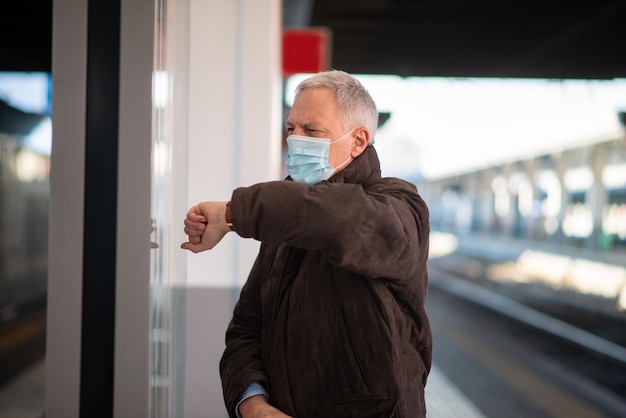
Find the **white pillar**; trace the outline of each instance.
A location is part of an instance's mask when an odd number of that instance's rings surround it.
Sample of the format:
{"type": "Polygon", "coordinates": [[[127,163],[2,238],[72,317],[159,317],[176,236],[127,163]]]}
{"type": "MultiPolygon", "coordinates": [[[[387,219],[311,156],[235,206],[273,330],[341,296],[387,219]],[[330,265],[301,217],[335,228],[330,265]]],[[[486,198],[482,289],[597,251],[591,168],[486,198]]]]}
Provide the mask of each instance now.
{"type": "Polygon", "coordinates": [[[607,203],[608,199],[608,194],[606,189],[603,184],[602,179],[603,170],[606,164],[607,159],[606,148],[603,144],[599,144],[593,147],[588,158],[588,163],[593,173],[593,183],[588,193],[588,203],[592,210],[593,224],[593,229],[592,233],[586,240],[585,244],[587,248],[597,249],[599,247],[602,231],[602,224],[603,210],[607,203]]]}
{"type": "Polygon", "coordinates": [[[50,180],[51,193],[50,200],[48,288],[47,295],[46,358],[45,386],[46,418],[70,418],[79,416],[80,370],[82,304],[84,191],[86,84],[86,62],[87,6],[86,1],[67,1],[55,0],[53,10],[53,54],[52,58],[53,80],[53,143],[50,180]]]}
{"type": "Polygon", "coordinates": [[[561,187],[561,203],[557,219],[559,225],[557,233],[557,240],[559,244],[565,244],[567,239],[564,234],[562,226],[565,218],[567,206],[570,199],[571,192],[567,189],[565,182],[565,174],[569,168],[570,160],[570,153],[563,152],[554,157],[555,159],[555,171],[561,187]]]}
{"type": "Polygon", "coordinates": [[[480,231],[483,233],[493,233],[496,215],[495,212],[495,202],[494,204],[495,196],[492,187],[492,181],[499,173],[494,169],[488,169],[481,173],[479,188],[477,191],[480,201],[480,211],[479,215],[480,219],[480,231]]]}
{"type": "MultiPolygon", "coordinates": [[[[190,0],[189,53],[188,183],[188,207],[205,200],[229,200],[233,189],[259,182],[279,179],[281,166],[282,81],[281,70],[281,0],[190,0]]],[[[233,304],[258,252],[258,243],[231,233],[212,251],[187,255],[185,369],[185,417],[225,417],[218,365],[224,346],[224,333],[232,312],[233,304]]]]}
{"type": "MultiPolygon", "coordinates": [[[[189,139],[188,156],[188,202],[190,206],[202,200],[229,200],[233,189],[258,182],[278,179],[280,174],[281,120],[281,75],[280,68],[281,2],[277,0],[191,0],[190,15],[189,139]]],[[[188,255],[188,285],[227,287],[240,285],[245,279],[248,267],[257,250],[256,243],[235,238],[230,234],[225,239],[236,243],[223,242],[212,251],[201,255],[188,255]]]]}

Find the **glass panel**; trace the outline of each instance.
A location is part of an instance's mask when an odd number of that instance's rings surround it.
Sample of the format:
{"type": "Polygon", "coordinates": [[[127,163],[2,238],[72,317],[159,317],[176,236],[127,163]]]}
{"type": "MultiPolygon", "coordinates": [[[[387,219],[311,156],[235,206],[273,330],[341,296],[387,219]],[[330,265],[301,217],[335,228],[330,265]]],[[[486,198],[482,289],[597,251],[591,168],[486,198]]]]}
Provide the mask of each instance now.
{"type": "Polygon", "coordinates": [[[185,272],[185,259],[179,246],[182,241],[182,216],[185,212],[186,194],[186,135],[185,112],[187,92],[186,85],[187,64],[185,36],[177,36],[177,28],[185,28],[187,0],[156,0],[155,33],[155,57],[153,79],[153,135],[152,158],[152,215],[151,299],[150,384],[149,404],[150,418],[183,417],[184,371],[185,298],[178,285],[184,282],[185,272]]]}

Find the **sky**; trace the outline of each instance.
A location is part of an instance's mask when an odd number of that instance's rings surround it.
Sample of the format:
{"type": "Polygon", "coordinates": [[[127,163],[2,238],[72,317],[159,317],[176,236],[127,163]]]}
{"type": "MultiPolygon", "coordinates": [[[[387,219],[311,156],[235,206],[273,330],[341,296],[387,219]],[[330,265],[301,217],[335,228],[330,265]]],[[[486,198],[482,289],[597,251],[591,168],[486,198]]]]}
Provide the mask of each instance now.
{"type": "MultiPolygon", "coordinates": [[[[369,91],[377,105],[379,112],[391,112],[391,117],[376,135],[376,147],[379,154],[384,175],[408,178],[440,178],[496,164],[590,143],[612,140],[624,136],[624,131],[617,116],[618,111],[626,111],[626,79],[604,80],[555,80],[533,79],[400,77],[391,76],[355,75],[369,91]]],[[[287,103],[291,103],[296,84],[309,75],[295,75],[288,80],[285,92],[287,103]]]]}
{"type": "Polygon", "coordinates": [[[23,146],[24,146],[44,155],[50,155],[51,149],[52,125],[50,116],[51,110],[51,74],[43,72],[0,72],[0,99],[15,108],[27,113],[33,113],[43,115],[42,121],[24,140],[23,146]]]}
{"type": "Polygon", "coordinates": [[[0,72],[0,99],[12,106],[28,113],[46,114],[50,114],[50,108],[51,104],[50,99],[51,77],[49,73],[41,72],[0,72]]]}

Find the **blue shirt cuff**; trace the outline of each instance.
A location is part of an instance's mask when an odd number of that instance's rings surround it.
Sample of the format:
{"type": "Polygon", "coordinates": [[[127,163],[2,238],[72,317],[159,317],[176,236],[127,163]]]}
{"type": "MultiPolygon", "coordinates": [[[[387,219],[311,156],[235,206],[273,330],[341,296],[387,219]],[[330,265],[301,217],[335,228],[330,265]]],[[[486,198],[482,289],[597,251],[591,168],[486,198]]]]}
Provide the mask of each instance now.
{"type": "Polygon", "coordinates": [[[246,399],[253,396],[260,395],[264,395],[266,399],[269,399],[269,395],[265,389],[261,384],[255,382],[249,385],[247,389],[243,392],[238,401],[235,407],[236,417],[241,418],[240,414],[239,409],[240,404],[246,399]]]}

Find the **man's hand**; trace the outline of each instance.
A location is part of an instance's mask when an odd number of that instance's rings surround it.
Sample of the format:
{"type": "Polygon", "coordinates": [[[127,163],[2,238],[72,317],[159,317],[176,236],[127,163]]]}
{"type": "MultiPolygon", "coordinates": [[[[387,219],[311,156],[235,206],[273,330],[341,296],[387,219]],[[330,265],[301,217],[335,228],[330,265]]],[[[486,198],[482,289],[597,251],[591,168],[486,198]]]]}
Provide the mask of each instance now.
{"type": "Polygon", "coordinates": [[[184,222],[185,226],[184,230],[188,237],[188,242],[182,243],[181,248],[189,250],[196,253],[214,248],[230,230],[225,220],[226,202],[208,201],[210,202],[202,202],[192,207],[188,212],[184,222]]]}
{"type": "Polygon", "coordinates": [[[239,412],[242,418],[293,418],[268,404],[264,395],[255,395],[244,400],[239,407],[239,412]]]}

